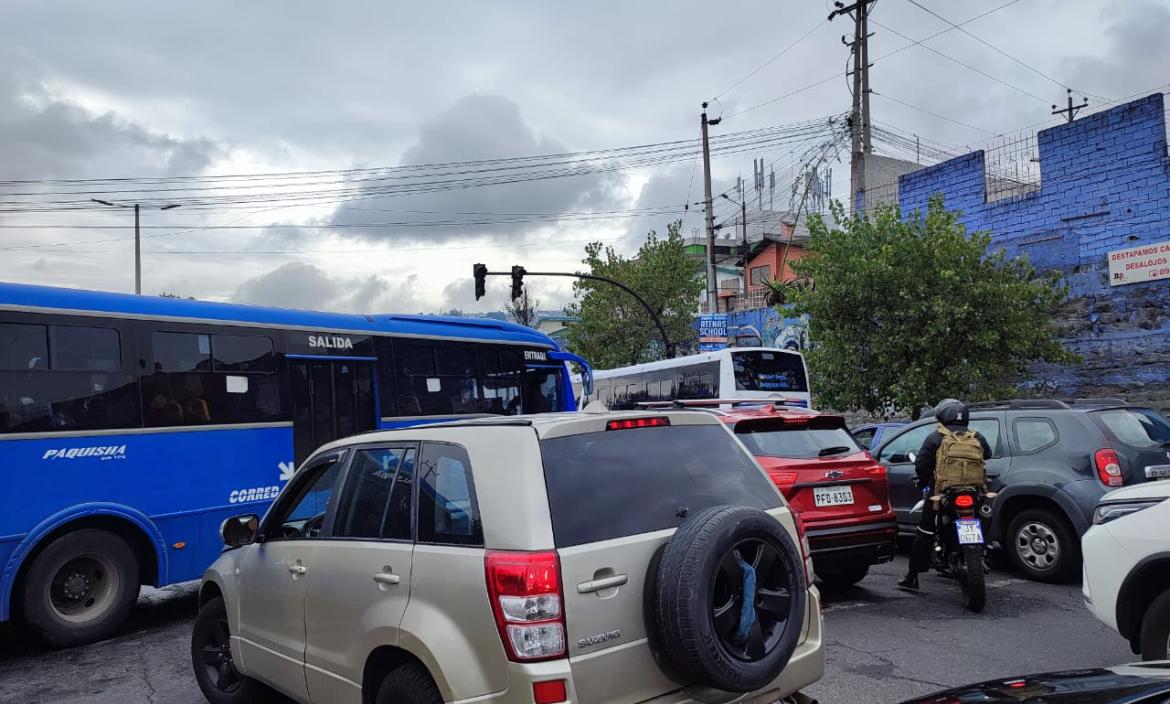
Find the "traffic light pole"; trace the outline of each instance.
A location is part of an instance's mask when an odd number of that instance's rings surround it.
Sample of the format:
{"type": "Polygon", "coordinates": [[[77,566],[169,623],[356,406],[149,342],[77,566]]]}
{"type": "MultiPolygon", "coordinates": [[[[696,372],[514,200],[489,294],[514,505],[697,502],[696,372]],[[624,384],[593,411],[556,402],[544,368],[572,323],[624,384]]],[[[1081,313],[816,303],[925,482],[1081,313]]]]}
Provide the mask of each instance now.
{"type": "Polygon", "coordinates": [[[474,274],[477,280],[476,285],[477,300],[482,294],[480,282],[484,276],[512,276],[514,291],[518,281],[522,280],[523,276],[546,276],[569,277],[585,280],[601,281],[616,286],[626,292],[641,304],[655,325],[660,336],[668,359],[673,359],[675,355],[675,346],[670,340],[660,318],[646,300],[631,288],[620,282],[606,277],[590,274],[559,272],[530,272],[518,266],[514,266],[512,270],[507,272],[497,272],[487,271],[485,266],[478,264],[474,267],[474,274]]]}

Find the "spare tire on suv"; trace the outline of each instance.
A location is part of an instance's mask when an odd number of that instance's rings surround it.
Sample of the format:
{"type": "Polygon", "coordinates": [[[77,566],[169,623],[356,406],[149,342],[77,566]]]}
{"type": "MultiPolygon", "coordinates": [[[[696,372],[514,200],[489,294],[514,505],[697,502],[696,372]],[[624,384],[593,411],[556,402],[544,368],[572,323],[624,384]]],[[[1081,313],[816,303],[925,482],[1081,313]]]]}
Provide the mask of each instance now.
{"type": "Polygon", "coordinates": [[[798,548],[778,521],[766,512],[748,507],[720,506],[700,511],[684,523],[665,546],[653,582],[652,606],[654,635],[662,656],[676,672],[701,685],[732,692],[749,692],[767,685],[782,673],[799,642],[806,609],[806,577],[798,548]]]}

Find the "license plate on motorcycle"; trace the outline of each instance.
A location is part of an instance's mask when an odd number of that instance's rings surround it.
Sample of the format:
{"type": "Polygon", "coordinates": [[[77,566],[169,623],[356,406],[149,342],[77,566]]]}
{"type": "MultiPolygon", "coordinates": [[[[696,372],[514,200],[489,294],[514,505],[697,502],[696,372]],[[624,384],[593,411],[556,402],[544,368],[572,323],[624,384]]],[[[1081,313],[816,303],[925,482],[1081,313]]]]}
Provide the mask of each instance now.
{"type": "Polygon", "coordinates": [[[956,524],[959,543],[963,545],[974,544],[983,544],[984,540],[980,521],[977,519],[957,519],[956,524]]]}
{"type": "Polygon", "coordinates": [[[817,507],[835,506],[842,505],[850,505],[854,503],[854,498],[851,486],[845,485],[846,486],[813,487],[814,502],[817,507]]]}

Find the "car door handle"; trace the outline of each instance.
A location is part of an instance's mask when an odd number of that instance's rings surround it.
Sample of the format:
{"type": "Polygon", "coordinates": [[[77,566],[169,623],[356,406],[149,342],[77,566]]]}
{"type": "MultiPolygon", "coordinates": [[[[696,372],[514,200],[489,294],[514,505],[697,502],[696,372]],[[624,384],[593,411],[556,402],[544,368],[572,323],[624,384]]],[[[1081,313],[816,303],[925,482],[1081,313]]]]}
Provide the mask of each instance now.
{"type": "Polygon", "coordinates": [[[290,565],[289,564],[288,571],[295,576],[299,576],[307,573],[307,568],[305,565],[298,563],[290,565]]]}
{"type": "Polygon", "coordinates": [[[583,582],[577,585],[577,589],[578,593],[583,594],[593,593],[607,589],[615,588],[624,585],[628,583],[628,574],[615,574],[615,575],[604,577],[583,582]]]}
{"type": "Polygon", "coordinates": [[[379,572],[373,574],[373,580],[380,585],[396,585],[400,583],[400,576],[396,574],[388,572],[379,572]]]}

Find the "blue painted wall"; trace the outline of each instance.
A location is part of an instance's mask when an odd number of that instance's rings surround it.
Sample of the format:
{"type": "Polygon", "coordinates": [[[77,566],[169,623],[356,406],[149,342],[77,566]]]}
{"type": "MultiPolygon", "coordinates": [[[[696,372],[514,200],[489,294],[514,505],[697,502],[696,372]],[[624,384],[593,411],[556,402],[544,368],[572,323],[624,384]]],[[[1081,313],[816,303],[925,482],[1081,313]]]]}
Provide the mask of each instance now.
{"type": "Polygon", "coordinates": [[[1034,192],[992,202],[986,200],[983,151],[977,151],[899,178],[899,203],[904,215],[924,208],[932,194],[943,193],[947,208],[962,211],[962,221],[969,230],[990,230],[994,243],[1012,255],[1025,254],[1038,269],[1062,271],[1070,288],[1070,299],[1058,322],[1068,346],[1083,357],[1083,363],[1067,367],[1040,366],[1024,386],[1061,395],[1122,395],[1134,401],[1170,408],[1170,279],[1110,288],[1106,252],[1170,239],[1170,164],[1168,160],[1163,94],[1157,94],[1038,133],[1041,186],[1034,192]]]}

